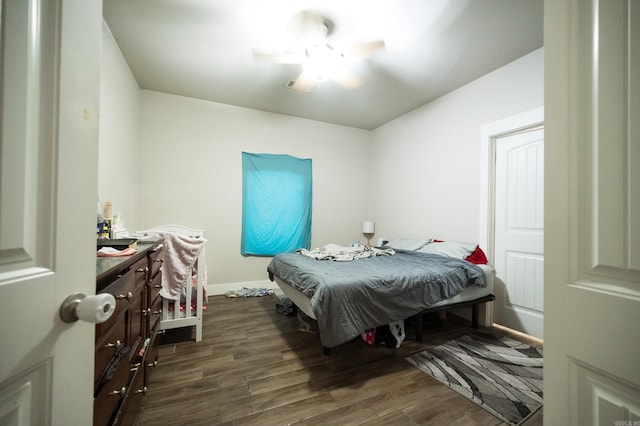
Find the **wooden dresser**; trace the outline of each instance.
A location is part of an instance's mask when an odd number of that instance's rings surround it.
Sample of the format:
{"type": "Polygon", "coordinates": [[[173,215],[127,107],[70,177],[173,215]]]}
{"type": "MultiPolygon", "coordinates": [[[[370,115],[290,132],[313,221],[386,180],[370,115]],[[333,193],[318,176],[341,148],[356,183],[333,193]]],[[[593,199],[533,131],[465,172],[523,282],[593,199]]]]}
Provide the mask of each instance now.
{"type": "Polygon", "coordinates": [[[116,310],[108,321],[96,325],[95,336],[94,405],[94,425],[128,425],[134,422],[141,396],[145,394],[151,372],[157,364],[157,349],[161,299],[159,295],[162,277],[160,270],[163,262],[164,250],[162,240],[148,242],[138,242],[138,254],[125,257],[97,257],[97,270],[96,293],[112,293],[116,300],[116,310]]]}

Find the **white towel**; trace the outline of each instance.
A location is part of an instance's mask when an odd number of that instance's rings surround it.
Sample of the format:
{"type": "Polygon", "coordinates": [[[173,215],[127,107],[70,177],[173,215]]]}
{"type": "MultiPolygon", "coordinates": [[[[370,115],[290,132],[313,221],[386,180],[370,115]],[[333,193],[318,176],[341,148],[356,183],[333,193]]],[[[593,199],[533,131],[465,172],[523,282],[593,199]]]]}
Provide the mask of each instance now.
{"type": "Polygon", "coordinates": [[[207,239],[201,238],[196,238],[169,232],[153,232],[164,238],[164,243],[166,250],[164,260],[162,267],[162,287],[160,294],[162,297],[173,300],[180,300],[181,289],[186,285],[191,285],[191,272],[200,253],[203,249],[207,239]]]}

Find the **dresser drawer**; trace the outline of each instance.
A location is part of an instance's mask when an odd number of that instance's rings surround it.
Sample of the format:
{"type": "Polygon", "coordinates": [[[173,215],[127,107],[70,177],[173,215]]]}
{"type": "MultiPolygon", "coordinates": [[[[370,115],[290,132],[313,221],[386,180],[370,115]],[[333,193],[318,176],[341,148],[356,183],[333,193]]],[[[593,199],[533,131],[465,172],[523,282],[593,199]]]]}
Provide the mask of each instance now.
{"type": "Polygon", "coordinates": [[[149,277],[152,278],[156,277],[162,266],[164,261],[164,249],[162,244],[160,244],[148,255],[149,259],[149,268],[150,270],[149,277]]]}
{"type": "Polygon", "coordinates": [[[162,288],[162,277],[160,273],[151,279],[148,288],[148,300],[150,305],[155,303],[155,300],[159,297],[160,291],[162,288]]]}
{"type": "MultiPolygon", "coordinates": [[[[103,374],[114,358],[123,350],[128,350],[129,346],[127,336],[127,321],[123,319],[113,325],[96,343],[94,377],[96,380],[96,392],[103,381],[103,374]]],[[[121,317],[127,317],[126,311],[121,317]]],[[[128,360],[128,353],[124,358],[128,360]]]]}
{"type": "Polygon", "coordinates": [[[143,373],[142,369],[138,369],[133,372],[134,375],[131,382],[131,383],[113,422],[112,425],[121,425],[128,426],[134,424],[141,398],[146,391],[143,384],[143,373]]]}
{"type": "Polygon", "coordinates": [[[134,290],[134,298],[131,302],[129,328],[130,344],[132,351],[132,355],[136,353],[144,340],[146,331],[146,303],[146,298],[144,294],[146,287],[143,283],[137,283],[137,286],[134,290]]]}
{"type": "Polygon", "coordinates": [[[149,306],[147,314],[147,336],[151,336],[151,335],[158,326],[162,311],[162,297],[157,296],[149,306]]]}
{"type": "Polygon", "coordinates": [[[150,342],[147,348],[144,364],[144,386],[147,387],[149,386],[150,377],[153,372],[157,367],[158,363],[158,348],[159,344],[158,333],[157,326],[152,335],[150,342]]]}
{"type": "Polygon", "coordinates": [[[112,418],[120,405],[127,391],[131,375],[130,371],[131,367],[128,361],[128,357],[124,356],[117,364],[112,365],[113,371],[112,378],[104,384],[96,396],[94,402],[94,426],[99,425],[110,425],[113,420],[112,418]]]}
{"type": "Polygon", "coordinates": [[[95,336],[96,342],[101,338],[102,334],[106,333],[112,325],[122,320],[123,313],[130,309],[132,303],[137,295],[136,290],[139,286],[145,283],[148,269],[146,261],[144,258],[137,262],[123,275],[102,290],[101,293],[111,293],[116,300],[116,305],[113,315],[106,321],[96,325],[96,329],[95,336]]]}
{"type": "Polygon", "coordinates": [[[132,265],[129,271],[134,273],[137,284],[147,284],[149,276],[149,268],[148,261],[144,258],[139,260],[139,261],[132,265]]]}

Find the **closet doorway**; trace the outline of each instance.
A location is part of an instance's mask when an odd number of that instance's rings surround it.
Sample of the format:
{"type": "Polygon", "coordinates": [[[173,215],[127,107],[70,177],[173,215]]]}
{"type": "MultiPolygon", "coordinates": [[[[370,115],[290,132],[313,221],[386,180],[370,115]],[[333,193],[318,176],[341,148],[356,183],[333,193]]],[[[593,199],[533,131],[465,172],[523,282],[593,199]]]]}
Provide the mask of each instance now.
{"type": "Polygon", "coordinates": [[[485,316],[487,324],[498,324],[543,339],[544,241],[544,143],[543,110],[541,108],[485,126],[482,131],[483,175],[484,188],[481,192],[484,205],[481,205],[480,244],[487,248],[487,255],[496,272],[494,287],[495,300],[485,316]]]}

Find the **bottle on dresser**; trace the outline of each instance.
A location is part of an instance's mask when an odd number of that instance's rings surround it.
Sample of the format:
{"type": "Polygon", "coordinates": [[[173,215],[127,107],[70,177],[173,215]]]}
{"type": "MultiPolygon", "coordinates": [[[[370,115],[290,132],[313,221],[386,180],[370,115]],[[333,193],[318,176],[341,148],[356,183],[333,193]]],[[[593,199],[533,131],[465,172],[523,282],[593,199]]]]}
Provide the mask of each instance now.
{"type": "Polygon", "coordinates": [[[104,205],[103,218],[104,216],[104,224],[102,234],[102,238],[113,238],[112,231],[113,216],[112,201],[106,201],[104,205]]]}
{"type": "Polygon", "coordinates": [[[98,196],[97,201],[97,238],[101,238],[103,233],[104,219],[103,213],[103,208],[98,196]]]}

